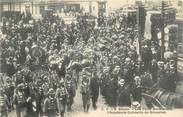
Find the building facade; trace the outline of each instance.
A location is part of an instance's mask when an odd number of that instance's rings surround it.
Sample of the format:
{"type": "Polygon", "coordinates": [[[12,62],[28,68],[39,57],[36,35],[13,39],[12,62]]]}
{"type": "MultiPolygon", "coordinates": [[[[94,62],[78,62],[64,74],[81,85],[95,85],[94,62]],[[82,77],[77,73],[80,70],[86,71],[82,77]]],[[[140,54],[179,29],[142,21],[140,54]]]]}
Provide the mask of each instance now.
{"type": "Polygon", "coordinates": [[[47,9],[51,9],[55,11],[53,12],[60,14],[64,12],[65,13],[74,12],[78,12],[82,11],[84,13],[88,13],[96,17],[97,17],[100,15],[105,15],[107,10],[106,8],[107,2],[106,0],[0,0],[0,17],[2,17],[3,12],[8,11],[13,11],[26,12],[30,12],[33,16],[37,17],[41,16],[42,12],[47,9]]]}

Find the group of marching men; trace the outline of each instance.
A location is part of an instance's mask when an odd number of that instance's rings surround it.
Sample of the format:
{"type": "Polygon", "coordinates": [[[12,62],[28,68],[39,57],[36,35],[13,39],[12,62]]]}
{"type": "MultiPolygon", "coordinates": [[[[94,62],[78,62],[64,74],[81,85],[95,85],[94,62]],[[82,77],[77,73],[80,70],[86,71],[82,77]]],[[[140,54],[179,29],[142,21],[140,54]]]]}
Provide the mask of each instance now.
{"type": "Polygon", "coordinates": [[[155,41],[151,43],[144,38],[142,45],[142,60],[139,64],[136,45],[137,31],[137,27],[122,28],[126,26],[126,22],[121,22],[121,26],[117,27],[115,23],[108,27],[103,27],[95,28],[95,25],[89,23],[83,19],[77,24],[72,23],[71,25],[64,24],[64,21],[57,19],[54,22],[43,20],[33,22],[33,30],[27,30],[21,27],[24,23],[21,21],[18,25],[10,21],[10,25],[1,42],[1,67],[2,72],[0,81],[1,85],[0,107],[1,117],[7,117],[10,110],[16,109],[16,113],[18,117],[34,116],[34,111],[36,111],[36,115],[45,115],[49,117],[56,116],[58,111],[60,116],[64,116],[65,109],[70,110],[74,102],[74,98],[76,94],[76,89],[79,88],[82,95],[83,106],[84,112],[88,112],[91,99],[93,108],[96,109],[97,107],[96,103],[99,95],[99,89],[106,102],[110,106],[134,106],[139,109],[141,100],[142,86],[152,86],[153,83],[158,87],[173,91],[177,77],[176,74],[176,59],[172,58],[165,61],[160,61],[159,56],[159,48],[155,41]],[[36,45],[46,51],[45,54],[41,57],[37,59],[35,56],[40,56],[39,54],[31,55],[31,48],[36,45]],[[22,70],[22,66],[26,66],[26,68],[22,70]],[[46,64],[48,67],[44,68],[46,64]]]}
{"type": "Polygon", "coordinates": [[[82,96],[83,106],[84,112],[88,112],[90,106],[90,102],[92,98],[92,104],[94,109],[98,109],[96,103],[98,98],[99,92],[99,85],[96,84],[98,80],[87,69],[89,68],[84,68],[86,69],[83,69],[80,81],[76,81],[79,79],[75,79],[70,70],[67,71],[65,78],[59,78],[54,73],[56,81],[53,81],[54,79],[48,77],[52,77],[47,74],[42,75],[37,77],[34,81],[28,81],[28,71],[27,74],[23,77],[19,76],[22,75],[22,71],[17,74],[16,78],[12,80],[12,79],[5,75],[6,79],[6,85],[0,88],[0,93],[1,91],[0,97],[1,111],[1,117],[8,117],[8,112],[9,112],[15,109],[17,117],[24,117],[41,116],[45,116],[52,117],[59,116],[63,117],[66,109],[68,110],[66,111],[71,111],[73,102],[74,102],[74,98],[76,94],[76,90],[79,89],[82,96]],[[81,86],[77,86],[77,82],[81,82],[81,86]],[[92,88],[93,86],[93,90],[91,90],[92,88]]]}

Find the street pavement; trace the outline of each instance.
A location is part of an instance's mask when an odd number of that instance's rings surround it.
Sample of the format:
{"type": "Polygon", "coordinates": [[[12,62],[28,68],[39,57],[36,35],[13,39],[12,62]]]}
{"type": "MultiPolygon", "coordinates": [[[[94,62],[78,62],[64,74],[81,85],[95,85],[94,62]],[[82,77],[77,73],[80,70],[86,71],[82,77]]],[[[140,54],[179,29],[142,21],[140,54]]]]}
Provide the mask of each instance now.
{"type": "MultiPolygon", "coordinates": [[[[105,101],[102,95],[100,93],[99,96],[97,106],[98,107],[97,110],[94,110],[92,107],[92,102],[90,99],[91,104],[90,102],[90,108],[88,113],[84,112],[82,104],[83,104],[82,101],[82,96],[80,92],[80,86],[79,86],[76,91],[76,95],[74,99],[74,104],[72,106],[72,110],[68,112],[67,111],[66,109],[65,117],[93,117],[97,116],[98,112],[99,113],[103,115],[107,114],[105,113],[107,112],[102,110],[105,109],[108,107],[105,103],[105,101]]],[[[9,117],[16,117],[16,115],[15,111],[11,111],[13,112],[9,113],[9,117]]],[[[81,81],[79,81],[80,83],[78,84],[81,84],[81,81]]]]}
{"type": "MultiPolygon", "coordinates": [[[[86,117],[86,116],[88,117],[94,114],[95,112],[95,111],[92,107],[92,102],[90,99],[90,108],[88,113],[84,113],[82,102],[82,96],[80,92],[80,88],[79,86],[76,92],[76,95],[74,99],[74,103],[72,107],[72,111],[70,112],[66,112],[66,115],[64,116],[69,117],[86,117]]],[[[105,101],[102,95],[100,93],[99,96],[97,105],[98,109],[96,112],[99,111],[103,110],[102,109],[102,108],[106,108],[107,106],[105,103],[105,101]]],[[[81,80],[80,83],[78,84],[81,84],[81,80]]]]}

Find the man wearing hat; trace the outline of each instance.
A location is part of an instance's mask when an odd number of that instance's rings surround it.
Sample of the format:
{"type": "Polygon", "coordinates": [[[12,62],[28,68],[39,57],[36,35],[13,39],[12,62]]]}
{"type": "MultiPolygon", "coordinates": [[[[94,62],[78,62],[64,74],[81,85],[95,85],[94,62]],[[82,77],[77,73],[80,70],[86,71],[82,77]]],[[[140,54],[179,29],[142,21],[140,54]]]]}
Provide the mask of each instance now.
{"type": "Polygon", "coordinates": [[[64,114],[67,102],[68,96],[69,96],[67,90],[65,86],[64,81],[62,78],[61,81],[59,83],[59,87],[57,88],[55,96],[57,100],[57,107],[59,111],[60,117],[64,117],[64,114]]]}
{"type": "Polygon", "coordinates": [[[133,101],[136,101],[140,103],[141,101],[142,96],[141,95],[142,91],[141,80],[140,76],[136,75],[134,78],[134,81],[132,87],[132,95],[133,101]]]}
{"type": "Polygon", "coordinates": [[[68,110],[71,110],[71,105],[72,107],[74,96],[75,98],[76,90],[75,92],[76,86],[75,79],[72,78],[70,74],[67,74],[65,80],[66,78],[66,88],[68,92],[68,101],[67,102],[68,110]]]}
{"type": "Polygon", "coordinates": [[[167,84],[165,85],[167,86],[163,85],[163,87],[161,87],[168,91],[173,92],[175,91],[176,85],[176,79],[177,81],[176,72],[176,68],[175,70],[174,66],[167,64],[168,65],[164,68],[165,74],[165,78],[163,80],[164,84],[167,84]]]}
{"type": "Polygon", "coordinates": [[[23,83],[19,84],[17,87],[17,89],[15,89],[14,95],[13,99],[14,97],[13,102],[15,103],[16,107],[16,111],[17,117],[26,117],[27,115],[27,103],[28,99],[27,101],[28,98],[25,93],[24,91],[24,87],[25,87],[23,83]]]}
{"type": "Polygon", "coordinates": [[[125,60],[125,62],[123,68],[123,75],[125,79],[126,82],[131,83],[132,83],[133,79],[134,69],[134,65],[131,59],[132,58],[127,57],[125,60]]]}
{"type": "Polygon", "coordinates": [[[90,85],[91,89],[92,103],[93,108],[96,109],[97,109],[97,105],[96,104],[98,99],[99,93],[99,89],[100,83],[98,75],[97,77],[97,72],[95,69],[92,74],[90,85]]]}
{"type": "Polygon", "coordinates": [[[166,75],[164,67],[164,62],[163,61],[159,61],[158,64],[158,79],[157,77],[158,81],[158,84],[160,88],[165,88],[166,86],[165,82],[166,78],[165,80],[166,76],[164,75],[166,75]]]}
{"type": "Polygon", "coordinates": [[[46,76],[43,76],[43,82],[42,86],[43,92],[43,101],[47,96],[47,94],[50,88],[50,86],[48,85],[50,85],[48,81],[48,76],[44,75],[46,76]]]}
{"type": "Polygon", "coordinates": [[[90,81],[88,77],[89,76],[85,74],[84,73],[82,77],[81,90],[80,92],[82,95],[83,106],[84,112],[88,112],[90,105],[91,92],[90,85],[90,81]]]}
{"type": "Polygon", "coordinates": [[[34,93],[36,101],[36,107],[37,107],[36,111],[38,115],[40,114],[41,116],[42,112],[42,109],[41,104],[43,101],[43,95],[44,97],[43,93],[43,89],[42,85],[43,85],[41,78],[38,78],[34,88],[33,91],[34,89],[34,93]]]}
{"type": "Polygon", "coordinates": [[[149,71],[150,67],[151,69],[151,65],[152,57],[153,57],[152,52],[148,45],[145,45],[143,49],[142,50],[142,60],[144,63],[144,67],[145,71],[149,71]]]}
{"type": "Polygon", "coordinates": [[[116,106],[119,106],[120,102],[121,91],[122,91],[124,86],[125,82],[125,80],[123,79],[119,79],[118,82],[118,88],[117,92],[118,92],[116,103],[116,106]],[[121,90],[121,89],[122,89],[122,90],[121,90]]]}
{"type": "Polygon", "coordinates": [[[154,59],[152,61],[151,69],[150,70],[152,75],[152,79],[155,84],[157,81],[158,67],[157,61],[154,59]]]}
{"type": "Polygon", "coordinates": [[[11,105],[9,105],[11,109],[13,107],[13,103],[12,100],[13,102],[13,97],[15,86],[11,79],[11,78],[8,77],[6,80],[5,93],[10,104],[11,105]]]}
{"type": "Polygon", "coordinates": [[[115,66],[115,67],[111,69],[111,76],[110,74],[109,79],[105,79],[109,81],[106,81],[105,91],[106,95],[105,93],[107,100],[107,102],[110,104],[108,105],[115,106],[116,106],[117,96],[117,91],[118,85],[117,87],[118,81],[119,78],[120,80],[120,73],[119,75],[120,71],[120,66],[115,66]]]}
{"type": "Polygon", "coordinates": [[[23,76],[21,71],[19,70],[12,76],[14,81],[15,81],[15,85],[17,85],[21,83],[23,83],[23,76]]]}
{"type": "Polygon", "coordinates": [[[0,117],[8,117],[8,109],[9,103],[7,97],[4,93],[3,88],[0,87],[0,117]]]}
{"type": "Polygon", "coordinates": [[[50,88],[48,92],[48,97],[45,99],[44,104],[44,112],[47,117],[55,117],[56,115],[56,111],[57,113],[56,109],[57,111],[57,101],[55,97],[55,90],[54,92],[53,88],[50,88]]]}
{"type": "Polygon", "coordinates": [[[110,67],[105,67],[104,67],[102,72],[101,70],[100,76],[99,76],[101,80],[100,83],[101,81],[100,89],[101,87],[101,93],[104,97],[106,95],[106,91],[108,84],[110,76],[109,77],[110,73],[109,75],[110,67]]]}
{"type": "Polygon", "coordinates": [[[117,89],[117,96],[116,100],[117,98],[116,102],[116,106],[130,106],[131,102],[130,97],[131,93],[130,95],[130,90],[129,89],[130,85],[126,83],[124,79],[120,78],[119,80],[118,78],[117,89]]]}

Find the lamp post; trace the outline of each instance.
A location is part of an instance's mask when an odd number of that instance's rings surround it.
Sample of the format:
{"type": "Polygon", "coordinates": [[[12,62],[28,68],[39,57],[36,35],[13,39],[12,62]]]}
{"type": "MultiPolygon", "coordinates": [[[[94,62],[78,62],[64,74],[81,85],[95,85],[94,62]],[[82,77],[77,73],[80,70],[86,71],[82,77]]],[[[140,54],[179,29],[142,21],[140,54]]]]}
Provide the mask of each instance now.
{"type": "Polygon", "coordinates": [[[34,12],[34,1],[32,0],[31,2],[32,10],[32,15],[34,12]]]}
{"type": "Polygon", "coordinates": [[[165,52],[164,42],[165,38],[164,40],[165,35],[164,28],[165,23],[164,20],[164,13],[165,15],[164,9],[165,5],[164,0],[162,0],[161,5],[161,36],[162,34],[161,39],[161,59],[163,62],[164,58],[164,50],[165,52]]]}
{"type": "Polygon", "coordinates": [[[138,45],[138,48],[137,46],[138,50],[137,49],[138,53],[138,57],[139,69],[141,69],[142,55],[141,48],[142,34],[142,24],[144,19],[143,16],[143,11],[144,9],[142,5],[138,5],[137,15],[137,19],[138,31],[138,43],[137,41],[138,45]]]}

